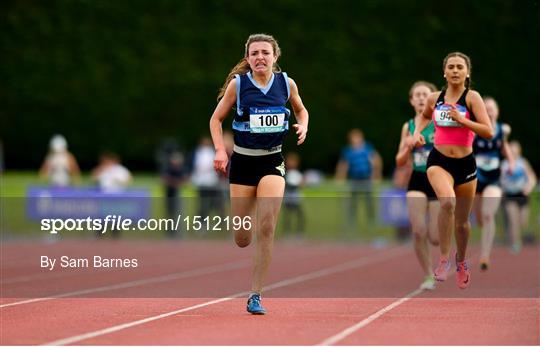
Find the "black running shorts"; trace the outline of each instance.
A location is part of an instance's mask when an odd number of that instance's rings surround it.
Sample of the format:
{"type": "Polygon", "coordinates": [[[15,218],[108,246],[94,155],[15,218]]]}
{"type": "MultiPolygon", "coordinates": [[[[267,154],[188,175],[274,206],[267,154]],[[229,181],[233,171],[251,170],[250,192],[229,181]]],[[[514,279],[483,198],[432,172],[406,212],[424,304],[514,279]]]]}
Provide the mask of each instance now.
{"type": "Polygon", "coordinates": [[[285,171],[284,160],[281,152],[259,156],[253,156],[245,155],[234,152],[231,157],[229,177],[229,182],[232,184],[236,184],[250,186],[257,186],[263,177],[269,175],[276,175],[281,177],[285,177],[285,171]]]}
{"type": "Polygon", "coordinates": [[[419,191],[424,193],[429,198],[436,198],[436,195],[431,185],[425,172],[413,171],[408,185],[407,191],[419,191]]]}
{"type": "Polygon", "coordinates": [[[428,169],[433,166],[439,166],[449,173],[453,176],[455,186],[460,185],[475,180],[477,177],[477,171],[476,162],[473,154],[472,153],[462,158],[454,158],[448,157],[439,152],[436,148],[433,148],[430,153],[427,162],[427,167],[428,169]]]}

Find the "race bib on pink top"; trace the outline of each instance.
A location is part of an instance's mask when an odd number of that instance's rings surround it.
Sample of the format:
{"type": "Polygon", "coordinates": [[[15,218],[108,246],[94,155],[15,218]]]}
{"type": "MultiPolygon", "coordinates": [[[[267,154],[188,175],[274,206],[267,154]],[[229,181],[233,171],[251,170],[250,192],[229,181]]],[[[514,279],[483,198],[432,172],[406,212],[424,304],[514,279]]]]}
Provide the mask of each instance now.
{"type": "MultiPolygon", "coordinates": [[[[438,105],[434,111],[434,120],[436,125],[440,127],[462,127],[462,125],[450,117],[450,111],[452,110],[452,106],[447,104],[438,105]]],[[[456,103],[456,107],[460,115],[463,117],[469,118],[467,110],[464,106],[457,104],[456,103]]]]}

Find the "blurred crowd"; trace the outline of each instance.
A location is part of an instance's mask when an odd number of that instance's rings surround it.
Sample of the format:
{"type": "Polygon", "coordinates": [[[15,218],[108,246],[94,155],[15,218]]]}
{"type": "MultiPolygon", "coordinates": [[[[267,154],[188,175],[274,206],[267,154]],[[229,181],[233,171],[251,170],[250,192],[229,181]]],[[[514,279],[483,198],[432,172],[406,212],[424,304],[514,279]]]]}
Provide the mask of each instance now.
{"type": "MultiPolygon", "coordinates": [[[[197,146],[190,151],[183,150],[175,138],[165,138],[157,147],[155,155],[160,180],[162,184],[166,215],[172,218],[182,211],[182,189],[189,185],[197,192],[198,197],[197,216],[223,215],[227,213],[228,199],[228,177],[214,170],[213,162],[215,152],[210,137],[205,135],[201,137],[197,146]]],[[[360,220],[371,229],[379,223],[377,211],[379,202],[376,198],[383,184],[383,160],[373,144],[366,140],[362,130],[355,128],[349,131],[335,168],[332,188],[346,194],[343,209],[344,216],[342,228],[347,231],[355,231],[360,220]]],[[[303,189],[307,186],[317,186],[323,182],[325,174],[315,169],[303,169],[300,154],[291,151],[284,154],[286,172],[285,179],[286,183],[283,213],[283,232],[293,237],[301,236],[305,233],[308,217],[304,205],[303,189]]],[[[53,187],[66,187],[81,185],[81,171],[74,154],[69,151],[67,139],[58,133],[50,139],[48,152],[39,171],[40,177],[53,187]]],[[[90,176],[94,186],[104,193],[119,193],[129,188],[133,181],[131,171],[123,165],[120,156],[113,152],[107,151],[100,154],[97,163],[90,176]]],[[[528,229],[529,212],[528,205],[522,200],[511,199],[512,197],[528,195],[531,191],[523,192],[523,175],[509,174],[507,160],[502,165],[503,170],[501,185],[507,200],[504,204],[503,212],[506,229],[528,229]]],[[[391,182],[394,188],[405,192],[412,170],[412,165],[395,168],[391,182]]],[[[409,226],[395,225],[395,235],[398,240],[405,241],[410,238],[409,226]]],[[[526,164],[526,159],[522,157],[520,144],[516,141],[511,141],[511,147],[515,157],[526,164]]],[[[233,150],[233,133],[225,130],[224,137],[228,154],[231,155],[233,150]]],[[[525,233],[525,241],[534,241],[533,233],[525,233]]],[[[0,161],[0,170],[3,170],[2,159],[0,161]]],[[[3,155],[0,147],[0,159],[3,155]]]]}

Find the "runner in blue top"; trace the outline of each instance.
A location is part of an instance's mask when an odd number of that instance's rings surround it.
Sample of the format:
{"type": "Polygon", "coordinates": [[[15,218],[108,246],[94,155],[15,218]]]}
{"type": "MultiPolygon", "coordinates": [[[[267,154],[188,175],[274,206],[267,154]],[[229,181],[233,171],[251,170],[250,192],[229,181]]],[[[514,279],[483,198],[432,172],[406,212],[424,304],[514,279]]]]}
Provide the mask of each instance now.
{"type": "Polygon", "coordinates": [[[247,311],[253,314],[265,314],[266,310],[261,306],[261,293],[271,258],[274,232],[285,189],[285,169],[281,149],[283,138],[289,128],[290,111],[286,107],[287,101],[291,105],[298,123],[293,125],[298,137],[297,145],[302,144],[306,139],[309,115],[301,100],[296,83],[284,73],[280,72],[277,61],[281,53],[277,42],[272,36],[264,34],[254,34],[249,37],[245,45],[245,56],[230,72],[218,96],[219,101],[210,121],[210,128],[216,151],[214,165],[216,170],[226,172],[228,159],[223,140],[222,123],[232,108],[236,107],[233,124],[234,138],[234,151],[231,157],[230,170],[229,174],[232,218],[239,217],[243,220],[256,214],[252,220],[254,231],[246,224],[242,224],[242,228],[235,230],[235,241],[239,247],[246,247],[251,243],[252,233],[256,233],[257,247],[255,252],[251,293],[248,299],[247,311]]]}
{"type": "MultiPolygon", "coordinates": [[[[536,187],[537,182],[537,178],[535,173],[527,159],[522,156],[521,144],[514,140],[509,143],[510,150],[515,161],[514,167],[512,171],[509,170],[509,162],[505,159],[501,166],[501,183],[505,197],[505,207],[508,219],[508,228],[511,248],[513,253],[519,253],[521,249],[521,231],[527,229],[529,224],[529,197],[536,187]]],[[[531,230],[524,237],[525,240],[534,241],[534,235],[531,230]]]]}
{"type": "Polygon", "coordinates": [[[498,122],[499,110],[497,102],[491,97],[485,97],[484,102],[486,110],[495,131],[495,136],[491,139],[485,139],[476,135],[473,144],[473,148],[476,160],[478,185],[477,183],[475,204],[474,208],[477,221],[481,228],[481,242],[480,269],[485,272],[488,268],[490,263],[490,256],[496,230],[495,220],[495,216],[500,204],[502,195],[502,190],[500,184],[501,166],[502,158],[506,157],[509,164],[508,170],[512,171],[514,166],[514,160],[508,146],[507,139],[511,130],[509,125],[498,122]]]}
{"type": "Polygon", "coordinates": [[[382,159],[371,143],[365,141],[364,134],[360,129],[354,128],[349,131],[348,136],[349,145],[342,150],[339,161],[336,166],[336,180],[341,181],[347,180],[350,185],[351,194],[347,214],[347,227],[355,229],[357,225],[357,219],[358,201],[361,196],[363,198],[366,211],[367,221],[370,226],[375,221],[375,210],[372,198],[373,186],[373,181],[380,180],[382,173],[382,159]]]}
{"type": "Polygon", "coordinates": [[[417,122],[421,120],[423,112],[430,94],[436,91],[436,87],[431,83],[423,81],[417,81],[411,87],[409,93],[409,101],[415,112],[415,116],[403,124],[400,143],[396,161],[397,166],[404,166],[412,160],[413,169],[407,191],[407,203],[410,222],[414,240],[414,247],[417,258],[424,274],[424,279],[420,286],[421,289],[430,290],[435,289],[435,279],[433,273],[429,243],[438,247],[438,239],[437,218],[439,211],[439,205],[434,191],[429,182],[426,171],[427,159],[433,146],[435,129],[432,122],[421,132],[426,142],[422,147],[414,147],[413,136],[417,122]]]}

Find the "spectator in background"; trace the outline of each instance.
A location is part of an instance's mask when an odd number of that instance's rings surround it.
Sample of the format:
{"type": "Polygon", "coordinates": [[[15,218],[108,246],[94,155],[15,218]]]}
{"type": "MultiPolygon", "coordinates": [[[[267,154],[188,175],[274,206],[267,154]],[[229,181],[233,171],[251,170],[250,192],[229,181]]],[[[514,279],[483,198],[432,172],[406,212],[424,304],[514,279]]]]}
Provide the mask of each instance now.
{"type": "Polygon", "coordinates": [[[217,173],[214,169],[214,160],[215,152],[210,138],[205,136],[200,139],[199,144],[193,155],[193,168],[191,176],[191,180],[197,190],[199,198],[199,208],[197,214],[203,218],[208,217],[213,210],[217,210],[218,214],[223,215],[224,211],[220,205],[220,196],[219,177],[217,173]]]}
{"type": "Polygon", "coordinates": [[[116,193],[124,190],[132,180],[132,176],[128,169],[121,165],[119,156],[111,152],[104,152],[100,157],[99,165],[92,171],[92,178],[97,181],[101,190],[106,193],[116,193]]]}
{"type": "MultiPolygon", "coordinates": [[[[100,189],[103,193],[110,194],[120,193],[125,190],[125,189],[132,180],[132,176],[128,169],[121,165],[119,156],[116,153],[109,152],[102,153],[97,167],[92,170],[92,177],[98,184],[100,189]]],[[[120,235],[120,230],[117,228],[112,228],[111,233],[114,238],[118,238],[120,235]]],[[[100,230],[97,231],[97,236],[101,237],[102,235],[100,230]]]]}
{"type": "Polygon", "coordinates": [[[348,210],[348,227],[355,228],[357,224],[358,199],[362,195],[366,211],[366,215],[369,225],[373,224],[375,216],[374,204],[372,198],[373,184],[373,180],[380,180],[382,176],[382,160],[380,156],[371,144],[365,141],[363,132],[358,129],[352,129],[348,135],[349,145],[343,149],[341,156],[336,168],[336,178],[339,182],[347,179],[350,185],[351,193],[350,204],[348,210]]]}
{"type": "MultiPolygon", "coordinates": [[[[394,188],[398,189],[406,194],[407,190],[409,181],[413,170],[412,161],[408,160],[405,164],[401,166],[397,166],[394,171],[392,178],[394,188]]],[[[399,242],[403,242],[407,241],[410,237],[410,230],[409,225],[397,225],[395,230],[396,234],[396,238],[399,242]]]]}
{"type": "MultiPolygon", "coordinates": [[[[184,182],[187,175],[184,166],[184,157],[180,151],[174,151],[168,156],[168,160],[163,169],[161,176],[165,189],[166,212],[168,218],[175,219],[180,212],[181,208],[180,192],[181,186],[184,182]]],[[[176,230],[168,229],[168,236],[172,237],[176,236],[175,231],[176,230]]]]}
{"type": "MultiPolygon", "coordinates": [[[[181,186],[184,182],[187,175],[188,170],[185,164],[185,158],[176,139],[171,137],[167,137],[162,139],[160,144],[156,151],[155,157],[158,168],[159,175],[163,184],[165,200],[165,209],[167,217],[175,219],[181,208],[180,192],[181,186]]],[[[168,237],[181,236],[175,233],[179,230],[172,230],[168,229],[168,237]]]]}
{"type": "Polygon", "coordinates": [[[305,226],[305,216],[301,199],[300,190],[303,185],[303,176],[299,169],[300,165],[300,158],[298,154],[294,152],[286,154],[285,161],[285,166],[286,170],[285,179],[285,184],[284,203],[285,207],[284,212],[284,229],[286,233],[293,234],[300,237],[304,232],[305,226]],[[294,218],[297,223],[292,223],[294,218]]]}
{"type": "Polygon", "coordinates": [[[180,152],[180,147],[176,139],[171,137],[166,137],[161,140],[159,145],[156,150],[155,155],[156,162],[158,169],[159,175],[162,177],[169,164],[169,161],[172,154],[176,152],[180,152]]]}
{"type": "Polygon", "coordinates": [[[67,150],[68,146],[66,139],[61,135],[56,134],[51,138],[49,146],[49,151],[43,163],[39,173],[41,177],[46,178],[52,186],[64,187],[71,185],[75,179],[77,182],[80,178],[80,169],[74,156],[67,150]]]}
{"type": "MultiPolygon", "coordinates": [[[[510,170],[510,164],[508,160],[503,161],[501,167],[501,182],[505,197],[505,202],[504,204],[508,221],[508,226],[511,246],[514,253],[519,253],[521,249],[521,231],[528,228],[529,218],[529,196],[536,186],[537,178],[527,159],[522,156],[521,145],[516,140],[509,143],[510,150],[514,159],[514,165],[513,170],[510,170]]],[[[534,234],[530,230],[526,236],[523,238],[533,244],[534,240],[534,234]]]]}

